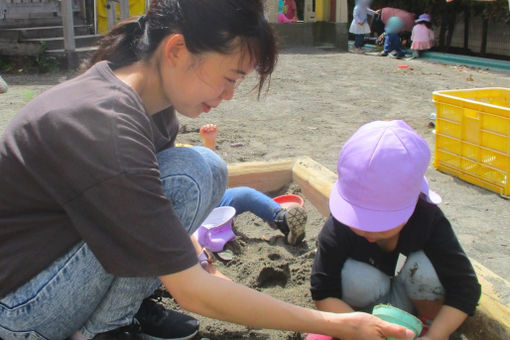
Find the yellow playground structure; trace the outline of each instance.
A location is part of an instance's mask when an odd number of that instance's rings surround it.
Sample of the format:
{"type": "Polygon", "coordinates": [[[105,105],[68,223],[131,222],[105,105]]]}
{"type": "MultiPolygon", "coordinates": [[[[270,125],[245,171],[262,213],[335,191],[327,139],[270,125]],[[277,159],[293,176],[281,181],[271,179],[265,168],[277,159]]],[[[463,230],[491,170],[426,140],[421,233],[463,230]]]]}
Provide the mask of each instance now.
{"type": "MultiPolygon", "coordinates": [[[[115,6],[116,10],[115,11],[115,22],[120,21],[121,17],[121,5],[119,1],[107,0],[96,0],[97,20],[97,33],[101,34],[105,34],[109,30],[108,23],[108,12],[111,6],[115,6]]],[[[128,3],[129,13],[128,17],[139,16],[145,13],[146,9],[146,0],[129,0],[128,3]]]]}

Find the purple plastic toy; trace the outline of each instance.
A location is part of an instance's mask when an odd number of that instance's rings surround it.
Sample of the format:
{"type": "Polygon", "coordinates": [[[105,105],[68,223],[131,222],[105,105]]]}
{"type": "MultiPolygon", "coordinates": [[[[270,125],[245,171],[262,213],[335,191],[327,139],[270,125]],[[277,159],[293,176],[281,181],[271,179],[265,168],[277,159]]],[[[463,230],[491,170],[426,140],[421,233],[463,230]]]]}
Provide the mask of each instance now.
{"type": "Polygon", "coordinates": [[[202,246],[214,252],[218,252],[222,251],[226,243],[232,240],[236,237],[232,230],[232,221],[236,212],[235,208],[228,206],[222,206],[214,209],[208,216],[201,225],[193,234],[202,246]]]}

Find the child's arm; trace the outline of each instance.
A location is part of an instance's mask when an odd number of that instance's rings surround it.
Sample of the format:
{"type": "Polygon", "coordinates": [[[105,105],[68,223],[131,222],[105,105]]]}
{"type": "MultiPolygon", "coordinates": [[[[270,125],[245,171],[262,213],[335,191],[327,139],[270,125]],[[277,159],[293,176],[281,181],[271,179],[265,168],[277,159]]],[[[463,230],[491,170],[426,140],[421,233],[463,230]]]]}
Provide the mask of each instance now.
{"type": "Polygon", "coordinates": [[[345,313],[354,312],[354,309],[352,308],[346,303],[340,299],[332,297],[331,297],[320,300],[314,301],[317,309],[324,311],[330,312],[341,313],[345,313]]]}
{"type": "Polygon", "coordinates": [[[477,279],[476,274],[467,256],[464,252],[448,220],[437,207],[432,222],[434,226],[428,238],[424,251],[433,265],[445,291],[444,303],[439,312],[432,322],[428,335],[430,339],[447,339],[450,334],[464,321],[467,315],[473,315],[481,293],[481,289],[477,279]]]}
{"type": "Polygon", "coordinates": [[[460,326],[467,317],[467,314],[453,307],[443,305],[440,310],[438,314],[432,323],[426,335],[417,339],[419,340],[447,340],[452,333],[460,326]]]}
{"type": "Polygon", "coordinates": [[[353,312],[355,310],[342,300],[342,269],[349,255],[350,241],[344,229],[337,228],[335,224],[335,220],[330,216],[322,228],[318,236],[317,250],[312,268],[311,279],[311,295],[317,309],[328,312],[343,313],[353,312]]]}

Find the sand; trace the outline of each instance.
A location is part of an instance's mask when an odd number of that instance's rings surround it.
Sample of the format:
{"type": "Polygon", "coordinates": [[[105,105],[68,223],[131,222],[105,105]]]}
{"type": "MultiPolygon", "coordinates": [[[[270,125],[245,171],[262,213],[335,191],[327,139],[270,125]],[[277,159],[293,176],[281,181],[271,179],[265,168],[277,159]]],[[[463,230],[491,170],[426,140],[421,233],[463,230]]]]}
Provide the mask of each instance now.
{"type": "MultiPolygon", "coordinates": [[[[437,90],[500,86],[510,87],[510,74],[492,72],[485,70],[431,63],[424,60],[405,61],[373,56],[331,52],[318,49],[282,50],[277,68],[272,78],[269,91],[258,102],[256,93],[250,91],[256,80],[251,76],[241,84],[234,99],[195,120],[183,118],[178,142],[200,144],[199,127],[207,123],[217,124],[219,129],[218,152],[227,162],[266,161],[309,156],[336,173],[336,160],[342,145],[359,126],[372,120],[403,119],[425,137],[432,149],[434,145],[433,127],[429,127],[429,113],[436,111],[432,99],[432,91],[437,90]],[[396,68],[400,63],[409,65],[408,69],[396,68]]],[[[315,250],[316,238],[324,219],[307,200],[306,206],[309,216],[305,241],[298,248],[285,245],[280,234],[249,213],[243,214],[235,219],[235,232],[239,237],[231,246],[235,254],[234,260],[219,264],[219,269],[233,280],[286,301],[309,307],[313,306],[308,289],[310,272],[315,250]]],[[[431,165],[427,173],[431,186],[444,198],[441,207],[450,221],[463,247],[468,255],[499,275],[502,279],[493,281],[502,302],[506,304],[510,303],[510,293],[502,280],[510,281],[510,203],[498,195],[437,171],[431,165]]],[[[0,132],[14,114],[34,95],[71,75],[60,73],[47,75],[5,74],[4,79],[11,85],[8,93],[0,95],[0,132]]],[[[301,334],[248,328],[200,317],[202,323],[200,337],[215,339],[301,339],[301,334]]],[[[293,185],[281,192],[299,192],[299,187],[293,185]]],[[[170,298],[163,298],[166,304],[174,304],[170,298]]]]}

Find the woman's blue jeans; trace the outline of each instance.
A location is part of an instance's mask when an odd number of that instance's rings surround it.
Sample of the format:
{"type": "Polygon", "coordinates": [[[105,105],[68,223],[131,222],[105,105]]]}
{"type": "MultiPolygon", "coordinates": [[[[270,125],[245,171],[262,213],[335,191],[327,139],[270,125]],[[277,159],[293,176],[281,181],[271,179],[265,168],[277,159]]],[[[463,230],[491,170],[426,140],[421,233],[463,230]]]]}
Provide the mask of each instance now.
{"type": "Polygon", "coordinates": [[[220,206],[233,206],[236,210],[236,214],[241,214],[247,211],[251,212],[265,221],[272,224],[278,211],[282,209],[280,205],[271,198],[259,191],[249,187],[242,186],[227,189],[219,205],[220,206]]]}
{"type": "MultiPolygon", "coordinates": [[[[0,300],[0,337],[5,340],[18,339],[64,339],[79,329],[85,337],[90,338],[97,334],[130,324],[144,298],[149,297],[160,284],[159,278],[129,278],[117,277],[105,271],[86,243],[80,242],[67,253],[55,261],[47,268],[25,284],[0,300]]],[[[157,154],[164,193],[173,204],[174,210],[189,234],[193,233],[222,198],[227,182],[227,170],[225,162],[211,150],[203,147],[171,148],[157,154]]]]}

